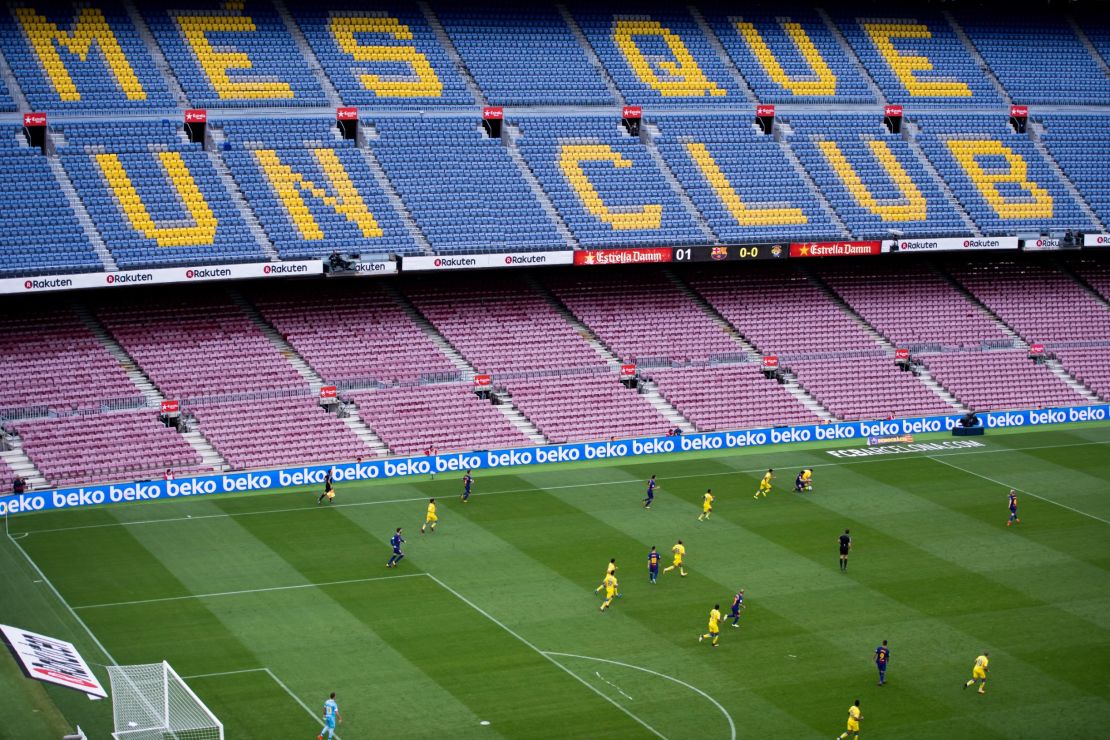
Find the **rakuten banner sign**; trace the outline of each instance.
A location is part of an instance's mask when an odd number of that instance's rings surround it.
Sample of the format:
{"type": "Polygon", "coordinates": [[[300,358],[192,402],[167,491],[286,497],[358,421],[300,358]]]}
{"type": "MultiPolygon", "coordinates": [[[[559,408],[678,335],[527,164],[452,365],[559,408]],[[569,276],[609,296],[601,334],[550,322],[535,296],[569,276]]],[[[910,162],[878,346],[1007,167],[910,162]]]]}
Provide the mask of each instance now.
{"type": "MultiPolygon", "coordinates": [[[[850,422],[644,438],[604,442],[581,443],[400,458],[333,465],[335,482],[378,480],[433,473],[513,467],[524,465],[600,460],[691,451],[703,451],[828,440],[864,440],[868,438],[951,431],[962,416],[952,415],[869,422],[850,422]]],[[[198,496],[322,484],[329,466],[307,466],[292,468],[224,474],[166,481],[160,480],[60,489],[0,498],[0,516],[48,510],[137,501],[192,498],[198,496]]],[[[1110,416],[1110,404],[1027,411],[991,412],[978,414],[986,428],[1004,428],[1107,420],[1110,416]]]]}
{"type": "Polygon", "coordinates": [[[977,238],[969,237],[967,238],[916,238],[885,241],[882,247],[883,252],[957,251],[988,250],[1018,250],[1020,241],[1015,237],[999,237],[977,238]]]}
{"type": "Polygon", "coordinates": [[[163,268],[96,273],[0,279],[0,294],[15,293],[31,293],[90,288],[111,288],[142,285],[257,278],[267,278],[323,274],[323,263],[318,260],[163,268]]]}
{"type": "Polygon", "coordinates": [[[468,255],[454,255],[431,257],[402,257],[401,271],[437,271],[558,265],[568,265],[574,263],[573,252],[568,250],[551,252],[528,252],[468,255]]]}

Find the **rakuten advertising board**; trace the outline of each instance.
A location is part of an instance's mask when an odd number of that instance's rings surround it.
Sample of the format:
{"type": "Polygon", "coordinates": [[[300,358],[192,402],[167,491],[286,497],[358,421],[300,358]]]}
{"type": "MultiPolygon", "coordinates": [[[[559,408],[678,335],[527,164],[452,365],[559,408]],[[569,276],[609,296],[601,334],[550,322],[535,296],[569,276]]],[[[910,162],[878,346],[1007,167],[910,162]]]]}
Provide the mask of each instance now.
{"type": "Polygon", "coordinates": [[[568,250],[549,252],[530,252],[464,255],[448,255],[432,257],[402,257],[401,272],[418,271],[439,271],[496,268],[519,267],[527,267],[574,264],[573,252],[568,250]]]}
{"type": "MultiPolygon", "coordinates": [[[[727,432],[702,433],[599,442],[579,443],[396,458],[323,466],[312,466],[234,473],[168,480],[156,480],[30,492],[17,496],[0,497],[0,516],[123,502],[190,498],[198,496],[322,484],[329,466],[334,470],[334,482],[379,480],[430,473],[515,467],[525,465],[600,460],[691,451],[705,451],[818,441],[865,441],[869,438],[951,431],[963,416],[951,415],[893,420],[766,428],[727,432]]],[[[1110,404],[1027,411],[985,412],[978,416],[987,429],[1110,420],[1110,404]]]]}
{"type": "Polygon", "coordinates": [[[111,272],[0,279],[0,294],[31,293],[92,288],[111,288],[127,286],[258,278],[274,278],[323,274],[323,262],[318,260],[293,261],[147,269],[111,272]]]}
{"type": "Polygon", "coordinates": [[[1020,241],[1015,237],[969,237],[965,238],[913,238],[883,241],[882,252],[886,253],[907,252],[938,251],[973,251],[996,250],[1018,250],[1020,241]]]}
{"type": "Polygon", "coordinates": [[[1110,234],[1083,234],[1083,247],[1110,247],[1110,234]]]}

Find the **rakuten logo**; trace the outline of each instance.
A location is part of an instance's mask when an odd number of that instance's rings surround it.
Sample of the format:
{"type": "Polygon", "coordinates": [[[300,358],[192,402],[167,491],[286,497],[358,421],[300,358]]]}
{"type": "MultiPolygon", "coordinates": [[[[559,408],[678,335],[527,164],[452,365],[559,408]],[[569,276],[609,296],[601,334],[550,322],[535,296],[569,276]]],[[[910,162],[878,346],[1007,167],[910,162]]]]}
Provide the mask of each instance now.
{"type": "Polygon", "coordinates": [[[1106,244],[1110,244],[1110,237],[1106,236],[1098,236],[1095,240],[1095,244],[1102,245],[1106,244]]]}
{"type": "Polygon", "coordinates": [[[265,275],[284,275],[308,273],[308,266],[301,264],[280,264],[266,265],[262,268],[265,275]]]}
{"type": "Polygon", "coordinates": [[[73,281],[68,278],[53,278],[51,279],[36,279],[26,280],[24,284],[25,289],[32,290],[73,287],[73,281]]]}
{"type": "Polygon", "coordinates": [[[109,274],[105,276],[106,283],[109,285],[153,282],[154,278],[154,274],[147,272],[139,273],[119,273],[109,274]]]}
{"type": "Polygon", "coordinates": [[[477,259],[470,257],[454,257],[452,258],[437,258],[434,262],[434,267],[476,267],[478,263],[477,259]]]}
{"type": "Polygon", "coordinates": [[[525,256],[517,255],[506,255],[504,261],[506,265],[517,265],[540,264],[544,264],[548,261],[545,255],[529,255],[525,256]]]}
{"type": "Polygon", "coordinates": [[[230,269],[226,268],[196,268],[187,270],[186,275],[186,279],[208,279],[226,277],[230,277],[232,273],[230,269]]]}
{"type": "Polygon", "coordinates": [[[966,248],[997,248],[1001,246],[1001,244],[998,240],[982,239],[970,239],[964,240],[963,245],[966,248]]]}

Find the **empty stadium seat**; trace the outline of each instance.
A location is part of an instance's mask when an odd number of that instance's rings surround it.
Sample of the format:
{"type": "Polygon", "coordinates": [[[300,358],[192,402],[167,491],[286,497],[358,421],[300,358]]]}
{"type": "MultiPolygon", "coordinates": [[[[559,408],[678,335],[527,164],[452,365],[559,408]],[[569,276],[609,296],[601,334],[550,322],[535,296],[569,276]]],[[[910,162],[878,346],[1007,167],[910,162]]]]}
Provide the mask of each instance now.
{"type": "Polygon", "coordinates": [[[1106,118],[1086,115],[1061,115],[1046,115],[1040,118],[1045,130],[1041,138],[1050,153],[1104,225],[1110,222],[1110,189],[1107,185],[1106,173],[1110,170],[1110,127],[1106,118]]]}

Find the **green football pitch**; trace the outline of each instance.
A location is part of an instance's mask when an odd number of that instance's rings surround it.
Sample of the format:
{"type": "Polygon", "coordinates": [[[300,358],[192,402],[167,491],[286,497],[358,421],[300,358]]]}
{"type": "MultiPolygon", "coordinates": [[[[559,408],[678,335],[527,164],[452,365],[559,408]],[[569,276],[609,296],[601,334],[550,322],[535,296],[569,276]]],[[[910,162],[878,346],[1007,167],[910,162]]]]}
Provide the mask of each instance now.
{"type": "MultiPolygon", "coordinates": [[[[863,736],[899,738],[1106,738],[1110,709],[1110,425],[1088,425],[985,436],[982,447],[856,458],[829,455],[859,442],[477,472],[473,498],[463,505],[458,476],[339,485],[333,505],[317,506],[315,491],[300,490],[131,505],[14,517],[0,547],[0,621],[74,641],[91,664],[169,662],[225,724],[228,738],[316,738],[323,700],[334,690],[342,713],[339,737],[503,737],[831,738],[843,731],[849,704],[861,700],[863,736]],[[742,587],[748,606],[737,629],[723,623],[719,649],[698,641],[714,603],[724,610],[742,587]],[[652,544],[666,555],[679,538],[686,544],[688,577],[668,572],[650,585],[645,560],[652,544]],[[617,558],[622,597],[603,613],[595,590],[610,558],[617,558]],[[976,656],[988,650],[992,664],[985,697],[962,688],[976,656]],[[397,569],[386,569],[389,535],[403,526],[407,556],[397,569]],[[873,652],[884,638],[892,649],[887,685],[878,687],[873,652]],[[433,534],[418,533],[429,496],[440,504],[440,528],[433,534]],[[848,527],[854,542],[847,573],[838,568],[837,537],[848,527]],[[775,492],[758,502],[752,497],[761,472],[776,468],[775,492]],[[1021,524],[1007,528],[1007,489],[1019,489],[1021,524]],[[793,477],[802,467],[814,467],[813,492],[794,494],[793,477]],[[653,510],[640,507],[649,475],[660,480],[653,510]],[[717,496],[711,520],[697,521],[706,488],[717,496]]],[[[111,706],[22,678],[13,660],[0,660],[0,738],[58,738],[78,723],[94,738],[111,732],[111,706]]]]}

